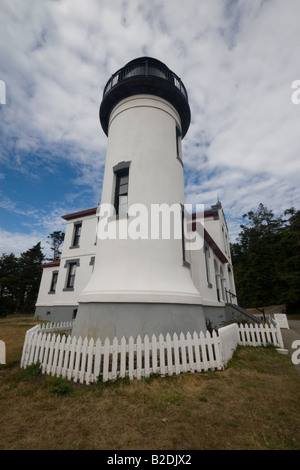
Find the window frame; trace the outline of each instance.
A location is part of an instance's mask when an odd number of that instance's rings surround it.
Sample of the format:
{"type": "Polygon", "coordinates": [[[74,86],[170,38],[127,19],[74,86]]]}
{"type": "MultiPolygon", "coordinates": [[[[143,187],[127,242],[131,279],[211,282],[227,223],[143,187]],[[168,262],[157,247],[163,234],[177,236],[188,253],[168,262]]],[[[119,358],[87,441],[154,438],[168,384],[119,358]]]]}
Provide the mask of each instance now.
{"type": "Polygon", "coordinates": [[[67,270],[65,284],[63,291],[74,291],[75,286],[76,272],[76,268],[80,266],[80,262],[79,259],[72,259],[70,260],[66,260],[65,265],[64,267],[68,269],[67,270]],[[74,273],[71,272],[74,267],[74,273]]]}
{"type": "Polygon", "coordinates": [[[185,205],[181,204],[181,220],[182,238],[182,250],[183,266],[189,268],[190,270],[191,266],[190,262],[187,261],[186,256],[185,237],[185,211],[184,206],[185,205]]]}
{"type": "Polygon", "coordinates": [[[82,221],[78,222],[74,222],[73,233],[72,240],[72,244],[70,247],[71,249],[75,248],[79,248],[80,245],[79,244],[81,235],[82,227],[82,221]],[[79,234],[78,232],[79,230],[79,234]]]}
{"type": "Polygon", "coordinates": [[[178,125],[176,123],[176,157],[177,159],[184,168],[184,166],[182,158],[182,156],[181,141],[182,135],[181,131],[178,125]]]}
{"type": "Polygon", "coordinates": [[[128,215],[128,204],[129,182],[129,174],[130,162],[123,161],[115,166],[114,165],[113,170],[115,175],[114,196],[114,204],[115,214],[117,218],[128,215]],[[120,212],[120,197],[125,196],[127,197],[127,208],[126,212],[120,212]],[[127,189],[125,193],[120,193],[120,189],[127,184],[127,189]],[[121,184],[121,178],[127,177],[127,181],[125,184],[121,184]]]}
{"type": "Polygon", "coordinates": [[[212,288],[211,276],[209,259],[210,257],[210,250],[208,245],[205,241],[204,244],[204,250],[205,264],[206,270],[207,286],[210,288],[212,288]]]}
{"type": "Polygon", "coordinates": [[[56,270],[52,272],[52,276],[51,280],[50,289],[48,293],[49,294],[55,294],[56,290],[57,283],[59,270],[56,270]]]}

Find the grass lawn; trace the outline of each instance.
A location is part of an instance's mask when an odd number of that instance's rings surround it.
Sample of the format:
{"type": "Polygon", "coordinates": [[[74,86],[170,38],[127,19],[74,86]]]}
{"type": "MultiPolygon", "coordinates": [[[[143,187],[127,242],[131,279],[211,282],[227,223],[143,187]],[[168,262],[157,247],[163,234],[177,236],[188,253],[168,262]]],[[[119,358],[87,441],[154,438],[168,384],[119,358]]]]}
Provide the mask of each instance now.
{"type": "Polygon", "coordinates": [[[289,356],[279,354],[275,348],[261,348],[239,347],[226,370],[206,373],[184,374],[179,376],[138,380],[121,380],[111,383],[84,386],[61,379],[40,374],[38,369],[32,366],[24,371],[19,368],[20,359],[26,330],[36,324],[32,317],[14,317],[0,318],[0,339],[5,341],[7,349],[7,365],[0,365],[0,450],[197,450],[300,450],[300,376],[293,365],[289,356]]]}

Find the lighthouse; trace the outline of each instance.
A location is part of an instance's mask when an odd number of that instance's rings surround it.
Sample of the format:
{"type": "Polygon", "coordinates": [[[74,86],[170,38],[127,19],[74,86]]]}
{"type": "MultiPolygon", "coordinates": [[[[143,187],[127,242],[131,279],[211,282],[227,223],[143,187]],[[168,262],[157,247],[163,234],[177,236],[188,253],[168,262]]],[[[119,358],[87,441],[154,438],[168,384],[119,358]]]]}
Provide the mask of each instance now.
{"type": "Polygon", "coordinates": [[[182,147],[181,142],[189,128],[191,117],[187,91],[180,78],[159,60],[149,57],[142,57],[131,61],[111,76],[104,89],[99,114],[101,126],[108,139],[101,200],[97,215],[99,219],[95,236],[95,260],[92,275],[79,297],[79,306],[73,329],[73,335],[99,338],[130,337],[130,336],[188,332],[206,330],[202,296],[193,281],[185,236],[186,222],[182,147]]]}

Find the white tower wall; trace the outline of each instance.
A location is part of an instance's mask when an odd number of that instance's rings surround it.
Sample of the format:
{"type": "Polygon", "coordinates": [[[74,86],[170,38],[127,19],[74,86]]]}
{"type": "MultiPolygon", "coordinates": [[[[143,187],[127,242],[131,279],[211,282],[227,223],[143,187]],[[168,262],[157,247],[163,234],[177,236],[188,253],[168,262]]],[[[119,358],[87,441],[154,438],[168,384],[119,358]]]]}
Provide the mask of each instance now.
{"type": "MultiPolygon", "coordinates": [[[[114,198],[115,178],[113,167],[123,161],[130,161],[128,196],[128,207],[132,208],[134,204],[142,204],[148,216],[148,229],[142,232],[146,239],[130,239],[130,231],[126,240],[114,239],[98,240],[94,272],[90,281],[80,297],[80,302],[102,301],[115,302],[167,302],[194,303],[200,302],[200,296],[191,279],[190,270],[183,265],[182,239],[151,239],[151,207],[155,204],[167,204],[165,213],[169,216],[168,208],[175,203],[184,205],[184,183],[182,166],[176,157],[176,125],[180,127],[180,119],[174,108],[165,100],[149,95],[132,97],[121,102],[112,112],[109,127],[109,137],[101,205],[112,204],[114,198]]],[[[136,227],[138,215],[118,218],[112,217],[108,224],[111,230],[119,230],[121,226],[136,227]]],[[[177,225],[177,233],[181,234],[181,218],[178,210],[177,225]]],[[[140,227],[137,227],[136,234],[140,233],[140,227]]],[[[169,219],[173,226],[173,217],[169,219]]],[[[172,228],[170,234],[173,238],[172,228]]]]}

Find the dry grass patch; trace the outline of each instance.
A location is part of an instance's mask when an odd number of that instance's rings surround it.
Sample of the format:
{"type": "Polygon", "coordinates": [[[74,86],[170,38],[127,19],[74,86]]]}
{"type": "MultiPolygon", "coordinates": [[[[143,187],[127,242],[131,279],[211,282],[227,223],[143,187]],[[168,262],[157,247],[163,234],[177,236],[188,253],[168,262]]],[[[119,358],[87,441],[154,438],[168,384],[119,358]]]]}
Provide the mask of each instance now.
{"type": "MultiPolygon", "coordinates": [[[[161,378],[155,377],[139,381],[120,380],[114,383],[102,383],[86,386],[75,384],[59,378],[37,374],[37,368],[21,371],[18,365],[0,368],[0,449],[57,449],[147,450],[238,449],[299,449],[300,435],[300,378],[289,357],[278,354],[274,348],[250,348],[239,348],[226,371],[161,378]]],[[[19,352],[21,356],[22,343],[19,352]]]]}
{"type": "Polygon", "coordinates": [[[6,361],[7,365],[12,364],[20,360],[20,350],[22,353],[22,349],[26,332],[26,331],[34,326],[39,323],[42,323],[34,320],[33,316],[16,316],[12,315],[4,318],[0,318],[0,340],[4,341],[6,345],[6,361]]]}

